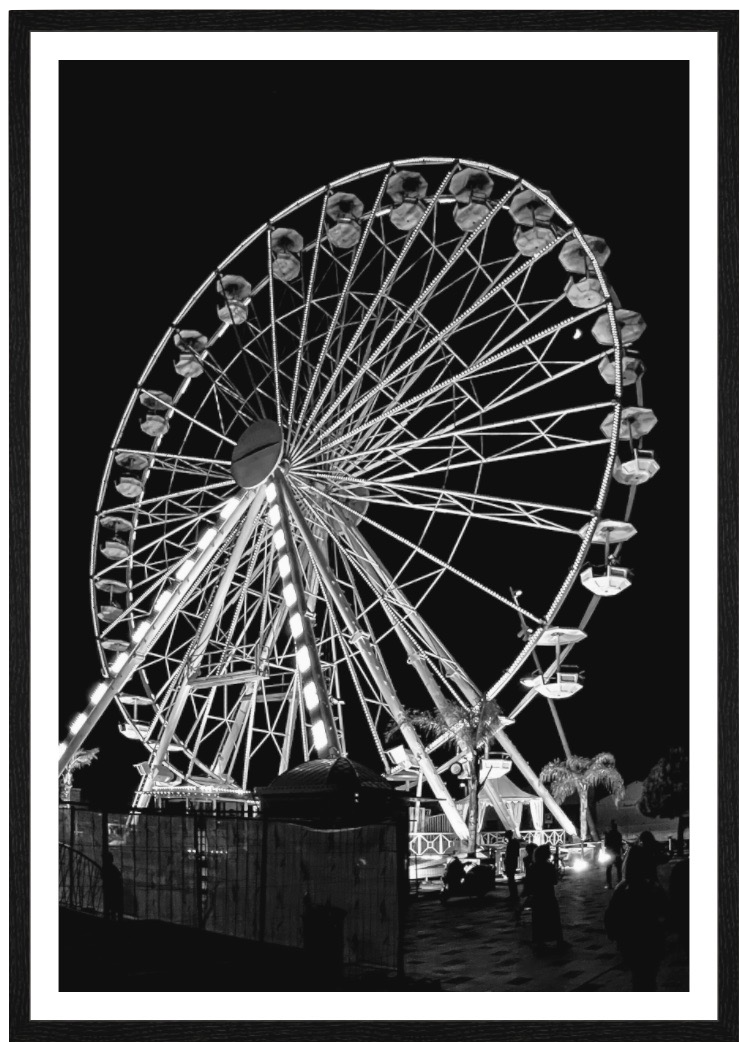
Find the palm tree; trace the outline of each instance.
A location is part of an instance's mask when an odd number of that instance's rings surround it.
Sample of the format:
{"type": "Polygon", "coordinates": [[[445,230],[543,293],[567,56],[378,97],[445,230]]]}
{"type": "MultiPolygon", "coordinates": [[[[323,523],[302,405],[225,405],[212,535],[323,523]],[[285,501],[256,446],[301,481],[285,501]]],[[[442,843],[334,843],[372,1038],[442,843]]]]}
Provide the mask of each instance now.
{"type": "MultiPolygon", "coordinates": [[[[450,735],[448,743],[464,750],[469,772],[468,781],[468,837],[467,852],[470,857],[475,857],[477,846],[478,807],[480,759],[481,754],[489,744],[494,731],[504,724],[505,717],[500,707],[492,700],[484,699],[481,705],[471,708],[464,708],[452,703],[443,711],[427,712],[411,709],[405,709],[406,721],[427,737],[439,736],[445,733],[450,735]]],[[[398,724],[391,724],[386,733],[386,739],[391,740],[399,730],[398,724]]]]}
{"type": "Polygon", "coordinates": [[[563,760],[556,759],[544,766],[540,773],[540,779],[544,782],[548,782],[554,799],[561,804],[574,793],[578,793],[580,804],[580,838],[585,841],[587,834],[588,806],[588,793],[590,786],[603,785],[612,793],[617,804],[623,799],[625,792],[624,780],[616,768],[614,755],[603,752],[591,758],[580,757],[572,755],[563,760]]]}
{"type": "Polygon", "coordinates": [[[81,768],[90,765],[97,757],[99,750],[98,748],[86,750],[78,750],[74,754],[65,768],[60,778],[62,786],[61,800],[69,803],[73,787],[73,780],[75,772],[81,768]]]}

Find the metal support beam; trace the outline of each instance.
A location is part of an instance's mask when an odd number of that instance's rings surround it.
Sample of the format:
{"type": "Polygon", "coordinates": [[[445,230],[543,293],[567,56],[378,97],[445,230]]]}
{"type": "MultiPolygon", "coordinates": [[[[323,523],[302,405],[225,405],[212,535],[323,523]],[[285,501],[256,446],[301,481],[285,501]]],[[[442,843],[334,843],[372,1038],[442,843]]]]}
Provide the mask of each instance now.
{"type": "Polygon", "coordinates": [[[158,612],[144,636],[132,649],[121,669],[106,681],[106,689],[97,702],[90,702],[84,713],[85,719],[74,733],[69,735],[62,745],[58,760],[58,775],[62,773],[72,757],[84,744],[88,736],[112,702],[145,659],[155,643],[184,603],[202,574],[245,514],[252,518],[255,504],[258,508],[261,496],[252,491],[246,491],[226,520],[216,527],[216,535],[204,549],[195,551],[192,565],[181,580],[169,582],[172,592],[166,605],[158,612]]]}
{"type": "Polygon", "coordinates": [[[166,756],[191,689],[190,681],[196,674],[221,612],[227,594],[235,573],[250,537],[255,528],[257,516],[263,502],[264,490],[259,489],[251,503],[219,584],[209,611],[195,639],[176,697],[172,703],[166,723],[160,737],[158,747],[152,754],[148,773],[144,779],[135,801],[136,807],[143,808],[148,804],[158,768],[166,756]]]}
{"type": "Polygon", "coordinates": [[[360,629],[354,614],[310,528],[303,517],[290,490],[286,486],[286,497],[289,509],[312,557],[322,580],[339,613],[371,676],[378,687],[382,697],[400,729],[403,737],[420,764],[434,797],[439,801],[452,827],[461,840],[468,840],[468,829],[448,791],[413,727],[408,723],[405,711],[369,637],[360,629]]]}
{"type": "Polygon", "coordinates": [[[519,752],[516,747],[503,730],[496,730],[495,735],[496,739],[537,794],[542,798],[544,803],[565,831],[572,836],[577,835],[575,827],[559,805],[554,799],[545,785],[534,772],[529,764],[519,752]]]}

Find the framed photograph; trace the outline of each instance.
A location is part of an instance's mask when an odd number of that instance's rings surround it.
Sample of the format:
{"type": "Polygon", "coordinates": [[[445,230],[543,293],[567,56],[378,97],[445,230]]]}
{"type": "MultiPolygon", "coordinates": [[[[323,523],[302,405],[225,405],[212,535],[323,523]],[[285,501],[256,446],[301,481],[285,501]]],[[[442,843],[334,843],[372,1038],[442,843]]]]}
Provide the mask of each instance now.
{"type": "Polygon", "coordinates": [[[15,11],[10,13],[11,773],[13,1040],[736,1040],[736,382],[736,11],[406,11],[382,7],[368,11],[15,11]]]}

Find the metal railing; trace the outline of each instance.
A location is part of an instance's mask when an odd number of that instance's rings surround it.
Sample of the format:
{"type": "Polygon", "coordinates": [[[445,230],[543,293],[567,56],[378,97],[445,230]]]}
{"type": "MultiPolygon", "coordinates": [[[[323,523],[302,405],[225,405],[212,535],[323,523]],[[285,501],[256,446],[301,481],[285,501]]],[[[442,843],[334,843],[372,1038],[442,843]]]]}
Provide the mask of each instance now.
{"type": "MultiPolygon", "coordinates": [[[[443,831],[412,832],[409,837],[410,856],[420,858],[441,856],[458,847],[460,842],[455,833],[443,831]]],[[[546,843],[552,846],[565,844],[565,832],[561,829],[526,830],[521,833],[522,839],[531,841],[538,845],[546,843]]],[[[481,848],[500,848],[505,844],[506,834],[502,832],[484,832],[479,835],[478,843],[481,848]]]]}
{"type": "Polygon", "coordinates": [[[101,867],[89,857],[65,843],[59,843],[59,903],[73,909],[100,913],[103,912],[103,884],[101,867]]]}

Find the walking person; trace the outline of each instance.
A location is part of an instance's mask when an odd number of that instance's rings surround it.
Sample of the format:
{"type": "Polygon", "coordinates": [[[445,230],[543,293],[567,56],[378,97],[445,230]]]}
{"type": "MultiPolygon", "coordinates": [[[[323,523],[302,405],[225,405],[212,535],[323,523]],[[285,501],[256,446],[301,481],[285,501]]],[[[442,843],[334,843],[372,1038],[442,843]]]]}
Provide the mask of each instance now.
{"type": "Polygon", "coordinates": [[[624,879],[618,884],[611,898],[604,917],[605,927],[609,938],[616,941],[626,966],[631,970],[633,991],[656,991],[658,970],[664,952],[667,909],[666,893],[657,881],[654,867],[653,873],[646,845],[637,843],[627,852],[624,879]]]}
{"type": "Polygon", "coordinates": [[[518,890],[516,884],[516,876],[521,848],[523,844],[521,838],[515,836],[512,830],[507,830],[506,835],[506,845],[503,860],[503,865],[509,888],[509,905],[516,910],[519,904],[518,890]]]}
{"type": "Polygon", "coordinates": [[[617,872],[617,883],[619,884],[622,878],[622,859],[623,841],[622,836],[618,829],[616,821],[612,820],[610,823],[610,829],[605,833],[604,842],[604,847],[607,853],[611,855],[611,860],[606,869],[606,889],[612,889],[612,869],[615,868],[617,872]]]}
{"type": "Polygon", "coordinates": [[[532,864],[525,881],[528,900],[532,913],[532,946],[536,952],[542,952],[546,942],[556,942],[558,948],[564,947],[566,943],[563,937],[559,908],[554,889],[558,880],[556,869],[550,859],[550,847],[545,843],[536,848],[532,864]]]}
{"type": "Polygon", "coordinates": [[[113,854],[108,850],[105,855],[102,871],[103,905],[105,918],[121,921],[123,917],[123,900],[124,896],[122,874],[115,864],[113,854]]]}

